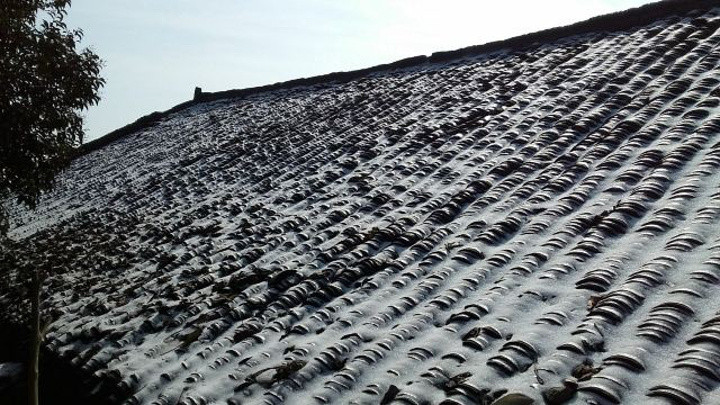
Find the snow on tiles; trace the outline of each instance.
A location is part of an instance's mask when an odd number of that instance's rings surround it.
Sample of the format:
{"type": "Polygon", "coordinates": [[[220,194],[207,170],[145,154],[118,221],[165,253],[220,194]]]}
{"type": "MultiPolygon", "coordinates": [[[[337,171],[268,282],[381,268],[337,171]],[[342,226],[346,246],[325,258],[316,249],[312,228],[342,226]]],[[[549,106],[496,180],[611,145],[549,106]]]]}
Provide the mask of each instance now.
{"type": "Polygon", "coordinates": [[[19,271],[36,265],[47,270],[43,310],[52,320],[45,339],[48,348],[86,373],[91,384],[112,386],[115,400],[129,404],[562,404],[720,404],[720,397],[720,179],[720,8],[663,19],[631,30],[588,34],[528,46],[525,50],[474,55],[452,61],[378,72],[348,82],[290,88],[195,105],[77,159],[34,212],[11,206],[15,243],[2,248],[5,317],[23,315],[9,288],[19,271]]]}

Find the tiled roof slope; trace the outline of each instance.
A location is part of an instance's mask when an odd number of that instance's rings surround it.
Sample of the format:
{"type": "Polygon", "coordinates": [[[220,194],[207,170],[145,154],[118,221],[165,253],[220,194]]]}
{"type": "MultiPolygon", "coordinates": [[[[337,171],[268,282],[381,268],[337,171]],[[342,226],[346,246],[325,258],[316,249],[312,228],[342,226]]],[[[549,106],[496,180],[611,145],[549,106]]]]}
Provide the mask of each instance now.
{"type": "MultiPolygon", "coordinates": [[[[35,212],[13,208],[15,244],[2,249],[4,289],[28,268],[47,268],[44,308],[55,317],[47,336],[48,347],[87,372],[131,396],[127,403],[186,404],[312,403],[407,404],[571,403],[720,404],[720,107],[720,8],[624,31],[582,35],[511,52],[497,52],[458,60],[372,74],[346,83],[293,88],[195,105],[77,160],[35,212]]],[[[12,291],[1,298],[9,313],[15,313],[12,291]]]]}

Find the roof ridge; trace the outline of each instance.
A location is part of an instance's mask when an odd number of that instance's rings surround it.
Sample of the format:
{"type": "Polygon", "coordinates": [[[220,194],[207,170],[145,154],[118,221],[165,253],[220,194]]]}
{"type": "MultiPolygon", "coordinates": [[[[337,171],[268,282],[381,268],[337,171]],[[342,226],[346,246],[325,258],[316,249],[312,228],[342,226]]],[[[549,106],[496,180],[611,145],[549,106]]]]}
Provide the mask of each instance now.
{"type": "Polygon", "coordinates": [[[619,31],[649,24],[662,19],[674,16],[686,15],[696,10],[703,10],[718,6],[717,0],[662,0],[626,10],[602,15],[568,25],[551,28],[479,45],[470,46],[454,50],[433,52],[430,56],[422,55],[406,58],[393,62],[355,70],[336,72],[241,89],[234,89],[212,92],[196,91],[193,99],[181,103],[165,111],[156,111],[140,118],[134,122],[113,131],[97,139],[85,143],[78,148],[79,156],[101,148],[125,136],[151,126],[171,114],[202,103],[232,98],[239,98],[279,90],[330,83],[344,83],[374,73],[423,65],[423,64],[444,62],[506,50],[514,51],[521,50],[540,42],[552,42],[573,36],[605,31],[619,31]]]}

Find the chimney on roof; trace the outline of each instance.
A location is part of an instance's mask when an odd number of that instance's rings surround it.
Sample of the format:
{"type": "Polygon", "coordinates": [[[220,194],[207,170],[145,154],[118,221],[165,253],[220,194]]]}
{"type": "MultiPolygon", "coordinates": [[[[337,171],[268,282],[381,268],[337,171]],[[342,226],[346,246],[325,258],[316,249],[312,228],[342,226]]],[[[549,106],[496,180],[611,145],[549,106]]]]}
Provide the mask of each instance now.
{"type": "Polygon", "coordinates": [[[199,87],[195,87],[193,101],[198,101],[202,94],[202,89],[199,87]]]}

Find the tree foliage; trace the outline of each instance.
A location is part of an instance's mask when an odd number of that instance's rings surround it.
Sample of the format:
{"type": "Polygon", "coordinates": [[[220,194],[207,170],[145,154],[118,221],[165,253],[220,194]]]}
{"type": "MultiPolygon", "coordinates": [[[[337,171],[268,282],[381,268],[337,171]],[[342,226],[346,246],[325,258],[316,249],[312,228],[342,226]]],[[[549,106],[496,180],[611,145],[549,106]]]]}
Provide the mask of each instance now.
{"type": "MultiPolygon", "coordinates": [[[[0,0],[0,198],[14,197],[33,208],[42,192],[51,189],[56,174],[69,164],[75,148],[82,143],[84,133],[82,111],[99,101],[98,92],[105,82],[99,75],[102,61],[91,49],[77,49],[83,33],[80,29],[69,29],[65,22],[70,0],[0,0]]],[[[4,215],[0,211],[0,223],[4,215]]]]}

